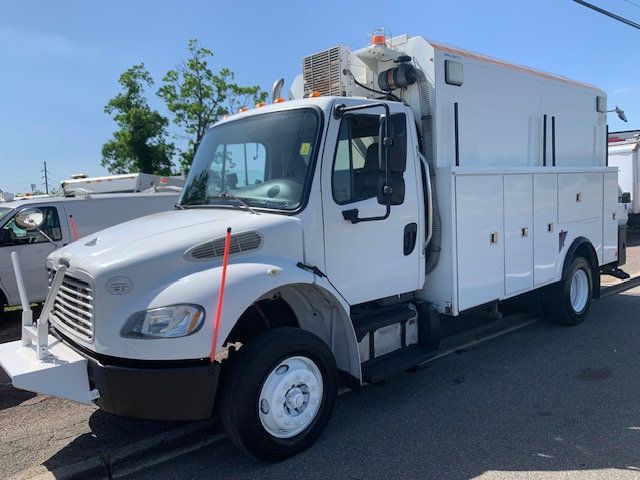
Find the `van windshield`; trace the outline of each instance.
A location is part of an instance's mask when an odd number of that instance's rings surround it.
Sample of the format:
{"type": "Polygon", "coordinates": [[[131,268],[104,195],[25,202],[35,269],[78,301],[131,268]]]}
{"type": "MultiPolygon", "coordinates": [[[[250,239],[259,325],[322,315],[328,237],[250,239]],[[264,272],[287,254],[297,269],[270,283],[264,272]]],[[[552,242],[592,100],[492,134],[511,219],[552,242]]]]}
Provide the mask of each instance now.
{"type": "Polygon", "coordinates": [[[8,208],[4,208],[0,207],[0,226],[5,218],[8,213],[14,209],[8,208]]]}
{"type": "Polygon", "coordinates": [[[206,133],[198,149],[182,195],[180,204],[184,206],[216,206],[225,205],[242,207],[243,203],[252,207],[279,210],[296,210],[303,204],[311,176],[311,171],[317,148],[320,119],[315,109],[305,108],[294,110],[266,113],[227,123],[214,127],[206,133]]]}

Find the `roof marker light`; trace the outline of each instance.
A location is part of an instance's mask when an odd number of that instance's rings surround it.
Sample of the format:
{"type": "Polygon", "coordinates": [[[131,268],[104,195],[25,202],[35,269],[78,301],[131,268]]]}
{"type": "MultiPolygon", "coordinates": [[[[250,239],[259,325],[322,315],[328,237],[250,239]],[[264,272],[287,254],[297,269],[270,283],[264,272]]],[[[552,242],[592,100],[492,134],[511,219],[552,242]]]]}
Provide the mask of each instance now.
{"type": "Polygon", "coordinates": [[[321,93],[317,91],[312,91],[308,94],[308,98],[313,98],[322,96],[321,95],[321,93]]]}
{"type": "Polygon", "coordinates": [[[274,99],[273,103],[275,104],[277,103],[281,103],[285,102],[285,99],[281,97],[277,97],[279,98],[274,99]]]}
{"type": "Polygon", "coordinates": [[[238,113],[242,113],[248,111],[249,109],[248,107],[244,106],[245,107],[241,107],[238,111],[238,113]]]}
{"type": "Polygon", "coordinates": [[[265,106],[267,105],[266,102],[262,101],[258,103],[254,106],[257,108],[260,108],[265,106]]]}

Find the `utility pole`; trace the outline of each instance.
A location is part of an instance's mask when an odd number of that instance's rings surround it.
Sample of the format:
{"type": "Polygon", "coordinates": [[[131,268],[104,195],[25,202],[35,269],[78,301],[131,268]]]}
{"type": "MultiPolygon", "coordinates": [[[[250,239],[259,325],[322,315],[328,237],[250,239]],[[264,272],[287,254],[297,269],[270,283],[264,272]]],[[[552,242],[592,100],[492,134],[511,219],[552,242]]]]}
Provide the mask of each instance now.
{"type": "Polygon", "coordinates": [[[45,191],[48,196],[49,193],[48,176],[47,165],[45,160],[44,162],[44,168],[43,168],[45,187],[45,191]]]}
{"type": "Polygon", "coordinates": [[[621,22],[626,24],[637,29],[640,29],[640,24],[637,23],[599,7],[589,3],[583,0],[572,0],[575,2],[602,14],[621,22]]]}

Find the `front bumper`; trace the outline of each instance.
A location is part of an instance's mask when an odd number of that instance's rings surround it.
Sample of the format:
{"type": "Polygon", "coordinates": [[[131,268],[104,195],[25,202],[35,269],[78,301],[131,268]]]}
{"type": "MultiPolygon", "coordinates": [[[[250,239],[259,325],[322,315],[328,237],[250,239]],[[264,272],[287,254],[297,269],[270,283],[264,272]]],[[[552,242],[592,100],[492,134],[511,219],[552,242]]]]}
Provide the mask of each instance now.
{"type": "Polygon", "coordinates": [[[86,359],[90,389],[97,389],[101,396],[94,402],[103,410],[117,415],[140,419],[164,421],[191,421],[209,418],[212,413],[220,372],[220,363],[211,364],[208,358],[200,360],[166,361],[139,361],[99,355],[80,347],[58,332],[56,336],[80,355],[86,359]]]}
{"type": "Polygon", "coordinates": [[[58,332],[49,336],[50,354],[45,361],[38,361],[33,347],[23,347],[19,341],[0,345],[0,365],[12,379],[13,385],[17,388],[89,404],[93,402],[106,411],[118,415],[142,419],[168,421],[189,421],[209,418],[212,413],[220,371],[220,363],[211,364],[209,359],[176,361],[139,361],[99,355],[82,348],[58,332]]]}

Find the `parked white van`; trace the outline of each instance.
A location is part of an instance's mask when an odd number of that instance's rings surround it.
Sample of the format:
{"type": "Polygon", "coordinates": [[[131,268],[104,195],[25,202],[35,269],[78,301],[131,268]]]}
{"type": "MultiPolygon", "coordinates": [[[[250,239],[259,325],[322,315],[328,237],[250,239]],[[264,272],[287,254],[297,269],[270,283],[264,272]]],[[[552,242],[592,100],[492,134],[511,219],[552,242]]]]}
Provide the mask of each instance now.
{"type": "Polygon", "coordinates": [[[10,258],[11,251],[18,252],[21,259],[29,300],[33,302],[42,302],[47,296],[47,280],[45,266],[46,257],[55,250],[74,241],[76,234],[80,238],[113,225],[154,213],[170,209],[179,200],[179,192],[163,193],[109,194],[69,198],[61,197],[42,197],[0,202],[0,308],[21,303],[10,258]],[[19,213],[34,209],[40,211],[45,219],[39,230],[26,231],[16,223],[16,217],[19,213]]]}

